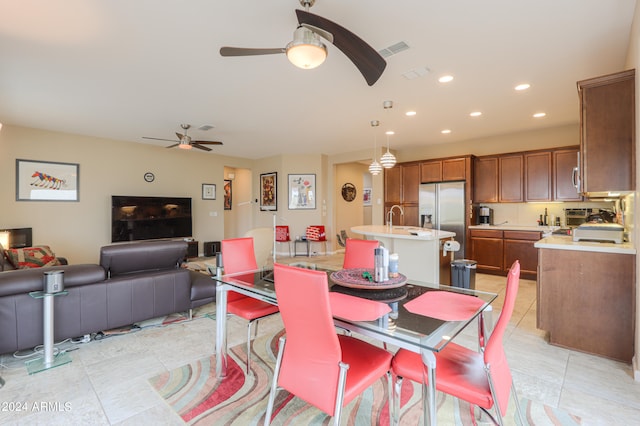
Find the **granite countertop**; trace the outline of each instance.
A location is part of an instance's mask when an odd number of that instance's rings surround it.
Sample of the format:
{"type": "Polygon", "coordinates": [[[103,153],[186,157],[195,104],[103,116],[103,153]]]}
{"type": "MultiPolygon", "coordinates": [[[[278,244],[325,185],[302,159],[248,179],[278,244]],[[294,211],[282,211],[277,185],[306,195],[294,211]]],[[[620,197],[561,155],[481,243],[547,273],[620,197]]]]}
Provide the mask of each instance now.
{"type": "Polygon", "coordinates": [[[594,242],[584,241],[574,242],[571,236],[552,235],[544,238],[538,241],[534,244],[534,247],[539,248],[552,249],[596,252],[622,254],[636,254],[636,250],[633,243],[627,242],[620,244],[604,242],[594,242]]]}
{"type": "Polygon", "coordinates": [[[365,225],[361,226],[356,226],[351,228],[351,231],[355,233],[369,236],[373,236],[393,238],[419,240],[423,240],[427,241],[434,240],[438,240],[453,237],[457,234],[452,232],[409,226],[394,226],[391,228],[385,225],[365,225]],[[419,232],[419,236],[414,234],[419,232]]]}

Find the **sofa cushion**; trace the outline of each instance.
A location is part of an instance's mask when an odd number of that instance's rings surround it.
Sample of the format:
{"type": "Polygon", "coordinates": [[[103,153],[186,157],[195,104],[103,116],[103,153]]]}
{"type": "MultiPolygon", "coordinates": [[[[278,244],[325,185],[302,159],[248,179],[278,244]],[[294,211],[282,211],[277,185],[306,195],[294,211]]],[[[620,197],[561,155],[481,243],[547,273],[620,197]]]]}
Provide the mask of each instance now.
{"type": "Polygon", "coordinates": [[[15,268],[20,269],[36,268],[60,265],[60,263],[55,256],[55,255],[47,245],[30,247],[10,249],[5,250],[8,260],[15,268]]]}
{"type": "Polygon", "coordinates": [[[110,278],[114,278],[121,275],[136,274],[143,272],[149,272],[176,269],[180,263],[184,260],[187,250],[187,243],[183,241],[162,241],[137,242],[133,243],[117,244],[102,247],[100,251],[100,264],[107,272],[110,278]]]}

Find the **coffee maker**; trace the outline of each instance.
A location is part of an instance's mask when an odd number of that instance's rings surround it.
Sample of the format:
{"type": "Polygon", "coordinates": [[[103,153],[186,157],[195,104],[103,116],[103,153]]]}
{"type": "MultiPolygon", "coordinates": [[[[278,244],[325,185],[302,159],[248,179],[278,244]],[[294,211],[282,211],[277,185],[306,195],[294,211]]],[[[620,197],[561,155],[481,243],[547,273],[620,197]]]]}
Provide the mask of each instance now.
{"type": "Polygon", "coordinates": [[[478,211],[477,220],[477,224],[482,225],[493,225],[493,209],[490,208],[485,206],[479,206],[478,211]]]}

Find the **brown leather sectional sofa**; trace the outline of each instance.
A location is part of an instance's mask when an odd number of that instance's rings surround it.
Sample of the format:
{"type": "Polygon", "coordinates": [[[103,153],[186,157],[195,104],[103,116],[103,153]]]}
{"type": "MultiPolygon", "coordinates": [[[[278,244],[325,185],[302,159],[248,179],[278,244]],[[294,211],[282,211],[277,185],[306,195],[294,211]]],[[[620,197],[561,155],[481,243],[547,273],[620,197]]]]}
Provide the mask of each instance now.
{"type": "Polygon", "coordinates": [[[180,267],[187,251],[187,243],[182,241],[154,241],[119,244],[102,247],[100,251],[100,264],[63,265],[45,268],[25,269],[0,272],[0,354],[31,348],[43,343],[43,300],[32,297],[29,293],[43,290],[43,278],[45,270],[63,270],[65,295],[55,296],[54,337],[56,341],[125,326],[148,319],[179,312],[188,312],[191,308],[215,301],[215,283],[205,275],[192,272],[180,267]]]}

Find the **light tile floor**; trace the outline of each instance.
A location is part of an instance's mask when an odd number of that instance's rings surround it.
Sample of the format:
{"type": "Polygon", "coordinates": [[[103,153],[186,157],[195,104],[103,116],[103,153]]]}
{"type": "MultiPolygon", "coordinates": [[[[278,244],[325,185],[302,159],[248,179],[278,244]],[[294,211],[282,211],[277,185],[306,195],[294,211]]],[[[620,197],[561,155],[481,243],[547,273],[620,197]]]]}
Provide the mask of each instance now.
{"type": "MultiPolygon", "coordinates": [[[[0,374],[7,382],[0,390],[0,424],[95,425],[180,425],[182,421],[155,392],[148,382],[149,378],[214,353],[215,321],[205,317],[160,328],[147,328],[137,332],[76,345],[65,344],[77,350],[70,352],[72,363],[29,376],[22,359],[16,359],[10,354],[0,355],[0,374]]],[[[581,416],[585,425],[627,425],[640,423],[640,383],[633,380],[630,365],[548,345],[543,333],[535,328],[536,302],[534,281],[522,280],[513,317],[505,339],[505,347],[519,395],[581,416]]],[[[476,278],[476,288],[501,293],[494,305],[494,320],[501,307],[506,278],[479,274],[476,278]]],[[[231,316],[229,320],[228,342],[230,346],[244,343],[246,322],[231,316]]],[[[283,326],[277,315],[260,322],[259,333],[275,332],[283,326]]],[[[319,264],[341,266],[342,257],[338,255],[310,259],[319,264]]],[[[473,345],[473,335],[457,337],[473,345]]],[[[212,303],[204,308],[213,312],[215,307],[212,303]]]]}

